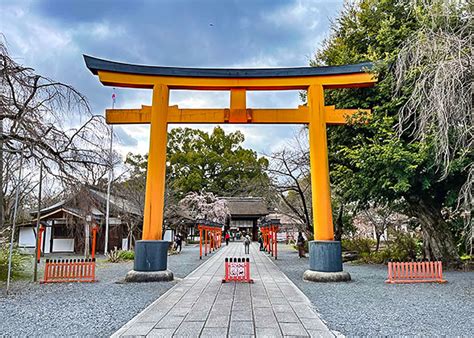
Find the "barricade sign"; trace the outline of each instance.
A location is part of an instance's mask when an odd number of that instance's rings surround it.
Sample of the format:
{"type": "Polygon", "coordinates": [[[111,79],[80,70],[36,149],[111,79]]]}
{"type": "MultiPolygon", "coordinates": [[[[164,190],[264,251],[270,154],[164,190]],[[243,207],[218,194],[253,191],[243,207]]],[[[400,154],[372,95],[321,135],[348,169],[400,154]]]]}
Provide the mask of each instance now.
{"type": "Polygon", "coordinates": [[[95,282],[95,258],[90,259],[57,259],[51,260],[47,259],[46,261],[44,273],[44,279],[40,283],[72,282],[95,282]]]}
{"type": "Polygon", "coordinates": [[[233,281],[238,282],[242,282],[253,283],[253,279],[250,278],[250,262],[249,258],[237,258],[234,257],[230,258],[225,258],[225,276],[222,280],[223,283],[233,281]]]}
{"type": "Polygon", "coordinates": [[[430,261],[425,262],[388,262],[388,279],[384,282],[393,284],[396,283],[423,283],[430,282],[445,283],[448,281],[443,280],[442,271],[442,263],[439,261],[434,262],[430,261]]]}

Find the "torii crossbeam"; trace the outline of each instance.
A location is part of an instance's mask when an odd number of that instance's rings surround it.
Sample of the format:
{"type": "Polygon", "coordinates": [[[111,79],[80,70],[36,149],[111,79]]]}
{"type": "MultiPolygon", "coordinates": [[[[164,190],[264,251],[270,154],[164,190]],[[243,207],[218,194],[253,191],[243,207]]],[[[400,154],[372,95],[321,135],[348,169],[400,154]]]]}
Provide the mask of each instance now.
{"type": "Polygon", "coordinates": [[[368,70],[372,67],[372,63],[327,67],[271,68],[261,69],[211,69],[146,66],[121,63],[96,58],[84,55],[86,66],[95,74],[104,85],[117,87],[146,88],[153,90],[152,105],[134,109],[107,109],[106,114],[107,124],[151,124],[143,232],[142,240],[161,240],[163,217],[166,162],[167,123],[182,123],[295,124],[308,124],[309,134],[314,232],[316,241],[333,241],[334,237],[330,194],[326,126],[333,124],[345,124],[348,117],[356,113],[358,109],[337,109],[333,106],[324,106],[324,89],[328,89],[371,86],[377,81],[368,70]],[[176,89],[197,90],[215,90],[230,91],[230,103],[228,109],[181,109],[177,106],[169,106],[169,92],[176,89]],[[246,102],[246,92],[259,90],[307,90],[308,105],[290,109],[256,109],[248,108],[246,102]]]}

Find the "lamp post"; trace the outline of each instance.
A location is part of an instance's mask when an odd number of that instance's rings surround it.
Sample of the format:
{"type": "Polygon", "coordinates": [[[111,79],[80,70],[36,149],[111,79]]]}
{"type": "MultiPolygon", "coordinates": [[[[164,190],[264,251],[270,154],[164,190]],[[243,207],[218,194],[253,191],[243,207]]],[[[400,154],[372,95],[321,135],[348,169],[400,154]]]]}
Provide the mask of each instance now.
{"type": "MultiPolygon", "coordinates": [[[[19,151],[12,151],[10,152],[21,153],[20,161],[20,165],[18,177],[18,183],[16,189],[15,195],[14,212],[12,224],[12,229],[10,245],[9,252],[8,264],[7,283],[6,290],[7,296],[9,292],[10,281],[11,277],[11,268],[13,248],[15,230],[18,206],[19,193],[20,185],[22,174],[22,168],[24,156],[24,154],[23,150],[19,151]]],[[[6,151],[8,150],[4,150],[2,151],[6,151]]]]}

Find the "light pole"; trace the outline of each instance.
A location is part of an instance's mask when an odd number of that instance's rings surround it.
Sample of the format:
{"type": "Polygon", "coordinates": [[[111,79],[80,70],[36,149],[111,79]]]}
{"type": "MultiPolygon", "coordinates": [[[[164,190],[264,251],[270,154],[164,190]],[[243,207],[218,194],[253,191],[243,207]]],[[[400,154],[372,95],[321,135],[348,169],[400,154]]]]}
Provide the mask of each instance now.
{"type": "MultiPolygon", "coordinates": [[[[23,150],[19,151],[9,151],[15,153],[21,153],[20,161],[20,165],[18,177],[18,183],[16,189],[15,195],[14,212],[12,224],[12,229],[10,245],[9,251],[8,266],[7,283],[6,290],[7,296],[9,292],[10,281],[11,277],[11,268],[13,248],[15,230],[18,206],[19,193],[20,185],[22,174],[22,169],[24,154],[23,150]]],[[[2,151],[8,151],[7,149],[2,151]]]]}

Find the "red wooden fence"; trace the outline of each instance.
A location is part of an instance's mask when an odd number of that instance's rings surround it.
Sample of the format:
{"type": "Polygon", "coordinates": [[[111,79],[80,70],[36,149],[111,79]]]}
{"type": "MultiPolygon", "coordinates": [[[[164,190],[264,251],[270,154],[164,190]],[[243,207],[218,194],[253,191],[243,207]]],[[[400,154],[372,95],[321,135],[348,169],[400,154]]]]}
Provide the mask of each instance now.
{"type": "Polygon", "coordinates": [[[56,259],[52,260],[46,259],[44,274],[44,279],[40,283],[72,282],[95,282],[95,258],[90,259],[56,259]]]}
{"type": "Polygon", "coordinates": [[[384,282],[389,283],[417,283],[430,282],[445,283],[447,280],[443,280],[442,271],[442,263],[439,261],[434,262],[430,261],[431,262],[388,262],[388,279],[384,282]]]}
{"type": "Polygon", "coordinates": [[[250,278],[250,263],[249,258],[238,258],[232,257],[234,258],[225,258],[225,276],[222,280],[223,283],[233,281],[238,282],[242,282],[253,283],[253,279],[250,278]]]}

